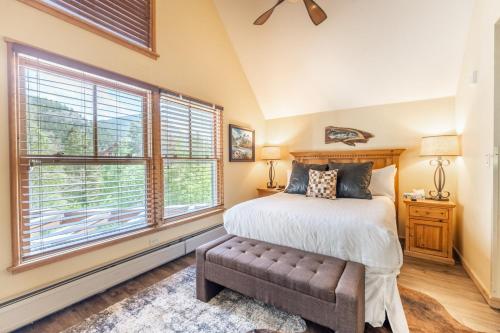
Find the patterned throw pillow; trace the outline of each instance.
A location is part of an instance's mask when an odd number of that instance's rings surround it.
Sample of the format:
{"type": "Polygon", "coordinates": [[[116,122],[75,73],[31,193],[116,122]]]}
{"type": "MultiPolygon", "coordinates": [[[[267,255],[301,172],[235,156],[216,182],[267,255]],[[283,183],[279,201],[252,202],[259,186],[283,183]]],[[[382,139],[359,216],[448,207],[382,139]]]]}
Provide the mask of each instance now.
{"type": "Polygon", "coordinates": [[[320,171],[309,169],[309,181],[307,190],[306,195],[308,197],[313,197],[331,199],[336,199],[337,172],[337,170],[320,171]]]}

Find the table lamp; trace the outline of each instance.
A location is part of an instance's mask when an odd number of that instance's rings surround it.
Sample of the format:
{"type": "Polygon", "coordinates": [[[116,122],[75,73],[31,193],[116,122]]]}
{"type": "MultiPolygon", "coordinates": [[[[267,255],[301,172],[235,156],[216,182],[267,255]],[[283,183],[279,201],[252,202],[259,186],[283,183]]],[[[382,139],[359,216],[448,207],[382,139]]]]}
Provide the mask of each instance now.
{"type": "Polygon", "coordinates": [[[274,188],[276,187],[275,178],[275,166],[274,168],[275,161],[279,160],[281,157],[281,148],[278,146],[264,146],[262,149],[262,159],[267,161],[270,167],[269,168],[269,182],[267,183],[267,187],[270,188],[274,188]]]}
{"type": "Polygon", "coordinates": [[[439,136],[433,136],[423,137],[421,140],[420,156],[432,156],[437,158],[430,161],[430,165],[436,166],[434,174],[434,183],[436,190],[429,191],[430,196],[428,199],[440,201],[449,201],[450,192],[443,190],[446,182],[446,178],[443,166],[448,166],[451,162],[447,159],[442,158],[446,156],[460,156],[460,148],[459,137],[456,135],[441,135],[439,136]]]}

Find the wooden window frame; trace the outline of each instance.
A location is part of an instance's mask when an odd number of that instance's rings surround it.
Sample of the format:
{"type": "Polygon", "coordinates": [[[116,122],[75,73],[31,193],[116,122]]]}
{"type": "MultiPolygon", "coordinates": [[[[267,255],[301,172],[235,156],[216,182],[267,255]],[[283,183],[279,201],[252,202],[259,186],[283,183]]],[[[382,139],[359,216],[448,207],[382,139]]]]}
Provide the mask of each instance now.
{"type": "Polygon", "coordinates": [[[150,36],[149,47],[145,47],[127,40],[127,39],[119,35],[88,21],[52,6],[39,0],[17,0],[23,3],[70,23],[121,45],[156,60],[160,56],[157,52],[156,37],[156,0],[151,0],[150,11],[150,36]]]}
{"type": "Polygon", "coordinates": [[[217,165],[221,179],[217,186],[221,205],[198,211],[178,216],[173,220],[164,218],[164,208],[163,197],[164,193],[163,174],[163,160],[161,152],[160,93],[165,91],[215,107],[220,110],[220,137],[223,141],[223,107],[165,89],[119,74],[74,60],[34,47],[11,40],[5,39],[7,45],[8,67],[8,94],[9,116],[10,167],[11,203],[12,264],[7,270],[13,273],[17,273],[25,271],[119,243],[171,228],[224,212],[223,148],[221,152],[221,157],[217,165]],[[153,219],[149,227],[74,246],[49,255],[44,255],[33,260],[23,261],[20,248],[21,244],[21,191],[20,184],[21,174],[20,161],[21,157],[18,145],[18,140],[20,127],[19,120],[18,80],[17,73],[18,64],[16,53],[26,53],[65,66],[124,83],[151,90],[153,94],[150,98],[151,118],[151,144],[149,156],[148,178],[152,179],[152,211],[150,215],[153,219]]]}
{"type": "MultiPolygon", "coordinates": [[[[158,156],[162,175],[161,182],[162,189],[160,193],[165,194],[163,178],[164,176],[164,162],[171,160],[196,160],[215,161],[217,170],[217,195],[216,202],[219,204],[212,207],[171,217],[162,217],[162,223],[170,225],[183,223],[191,217],[195,217],[210,211],[223,209],[224,204],[223,177],[223,107],[214,104],[208,103],[198,99],[169,90],[164,89],[160,89],[159,96],[158,107],[160,108],[160,102],[162,95],[166,98],[180,104],[183,104],[189,108],[194,107],[198,104],[201,109],[212,109],[218,112],[219,122],[218,126],[219,132],[215,133],[218,124],[214,124],[214,137],[219,138],[214,147],[214,157],[205,159],[203,158],[192,158],[192,151],[190,151],[190,157],[183,157],[175,158],[162,156],[161,147],[161,141],[162,137],[161,128],[161,109],[158,110],[158,123],[160,128],[157,133],[159,148],[159,152],[158,156]],[[220,154],[217,153],[220,148],[220,154]]],[[[162,213],[166,210],[162,205],[162,213]]],[[[190,141],[191,143],[191,133],[189,133],[190,141]]],[[[164,203],[162,196],[162,204],[164,203]]]]}

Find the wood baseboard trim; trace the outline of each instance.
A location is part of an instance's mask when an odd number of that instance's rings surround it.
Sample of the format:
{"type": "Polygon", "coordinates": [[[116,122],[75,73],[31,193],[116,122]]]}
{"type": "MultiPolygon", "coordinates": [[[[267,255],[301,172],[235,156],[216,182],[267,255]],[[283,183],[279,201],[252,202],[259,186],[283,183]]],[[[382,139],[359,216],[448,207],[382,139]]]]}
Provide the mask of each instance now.
{"type": "Polygon", "coordinates": [[[433,262],[435,262],[450,265],[455,265],[455,260],[452,258],[448,258],[431,255],[426,254],[422,253],[405,250],[404,251],[404,255],[421,259],[433,262]]]}
{"type": "Polygon", "coordinates": [[[492,296],[484,285],[473,271],[468,263],[458,249],[454,247],[454,250],[460,261],[465,271],[474,283],[485,300],[490,307],[496,309],[500,309],[500,299],[492,296]]]}

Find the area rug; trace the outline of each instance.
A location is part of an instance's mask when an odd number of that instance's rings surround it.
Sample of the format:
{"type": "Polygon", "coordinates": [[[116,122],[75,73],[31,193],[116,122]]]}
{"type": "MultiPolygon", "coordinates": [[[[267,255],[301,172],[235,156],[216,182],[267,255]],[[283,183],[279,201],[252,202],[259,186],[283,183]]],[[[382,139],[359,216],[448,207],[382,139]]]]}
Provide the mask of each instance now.
{"type": "MultiPolygon", "coordinates": [[[[329,331],[321,329],[307,329],[306,322],[297,316],[291,315],[263,303],[226,289],[221,292],[208,303],[198,301],[195,296],[196,274],[195,266],[191,266],[125,300],[121,301],[80,323],[64,331],[64,333],[167,333],[240,333],[250,332],[261,333],[296,333],[329,331]]],[[[464,326],[454,319],[441,304],[431,297],[411,289],[399,286],[399,289],[411,333],[472,333],[476,332],[464,326]]],[[[373,328],[367,325],[366,333],[382,333],[391,332],[389,327],[373,328]]]]}
{"type": "MultiPolygon", "coordinates": [[[[463,325],[452,317],[444,307],[435,299],[423,293],[402,286],[398,286],[409,328],[411,333],[480,333],[463,325]]],[[[365,333],[391,333],[388,323],[382,327],[374,328],[367,324],[365,328],[365,333]]]]}
{"type": "Polygon", "coordinates": [[[300,333],[305,331],[307,327],[305,321],[298,317],[279,310],[263,303],[226,289],[221,292],[208,303],[198,301],[195,296],[196,274],[195,266],[191,266],[148,288],[129,298],[115,304],[82,322],[64,331],[66,333],[158,333],[196,333],[200,332],[207,333],[243,333],[258,329],[265,329],[282,333],[300,333]]]}
{"type": "Polygon", "coordinates": [[[415,333],[475,333],[477,332],[463,325],[452,317],[443,306],[435,299],[422,293],[405,287],[398,286],[401,296],[404,309],[410,330],[410,332],[415,333]]]}

